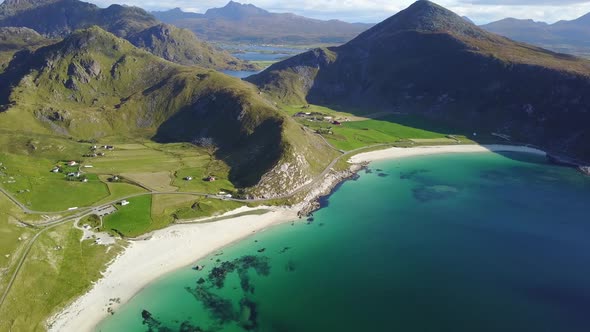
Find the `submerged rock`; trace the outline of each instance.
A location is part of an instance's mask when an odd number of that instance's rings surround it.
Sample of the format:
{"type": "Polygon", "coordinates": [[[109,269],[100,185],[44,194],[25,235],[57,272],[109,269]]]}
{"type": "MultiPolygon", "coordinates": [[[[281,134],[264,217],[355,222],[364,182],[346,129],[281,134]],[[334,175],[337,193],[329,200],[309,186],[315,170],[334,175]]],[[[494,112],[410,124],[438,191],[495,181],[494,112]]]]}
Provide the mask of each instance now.
{"type": "Polygon", "coordinates": [[[413,189],[413,194],[414,198],[421,202],[427,202],[435,200],[443,200],[451,197],[455,195],[459,192],[459,189],[455,187],[443,185],[438,185],[434,186],[426,186],[418,187],[413,189]]]}

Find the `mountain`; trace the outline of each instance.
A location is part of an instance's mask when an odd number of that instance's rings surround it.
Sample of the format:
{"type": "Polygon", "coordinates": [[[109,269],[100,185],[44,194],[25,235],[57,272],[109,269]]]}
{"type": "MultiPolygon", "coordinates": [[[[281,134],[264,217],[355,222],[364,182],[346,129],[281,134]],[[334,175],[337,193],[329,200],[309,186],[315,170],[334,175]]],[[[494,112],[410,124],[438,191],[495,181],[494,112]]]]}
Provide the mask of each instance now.
{"type": "Polygon", "coordinates": [[[45,36],[52,38],[63,38],[78,29],[83,29],[95,25],[100,27],[120,37],[127,39],[139,47],[143,47],[147,50],[165,59],[187,65],[198,65],[209,68],[226,69],[252,69],[251,65],[237,59],[225,52],[214,48],[199,40],[189,31],[162,24],[152,15],[140,8],[112,5],[104,10],[92,4],[76,0],[10,0],[0,4],[0,26],[7,27],[25,27],[30,28],[45,36]]]}
{"type": "Polygon", "coordinates": [[[532,20],[528,20],[508,18],[480,26],[486,30],[508,37],[512,39],[537,45],[556,51],[586,56],[590,55],[590,13],[577,19],[569,21],[560,21],[553,24],[548,24],[544,22],[536,22],[532,20]]]}
{"type": "Polygon", "coordinates": [[[39,47],[48,45],[55,42],[42,36],[32,29],[24,28],[4,27],[0,27],[0,73],[3,72],[15,53],[25,50],[31,51],[39,47]]]}
{"type": "Polygon", "coordinates": [[[227,52],[219,50],[211,45],[196,38],[192,32],[186,29],[180,29],[168,24],[162,24],[162,23],[128,36],[127,39],[133,44],[138,47],[146,50],[165,59],[179,64],[188,65],[198,64],[200,66],[208,68],[255,71],[260,69],[254,65],[246,63],[234,57],[227,52]]]}
{"type": "Polygon", "coordinates": [[[370,24],[348,23],[336,20],[325,21],[308,18],[288,13],[272,13],[250,4],[242,4],[230,1],[226,6],[207,10],[205,14],[189,13],[184,12],[178,8],[162,12],[153,12],[156,18],[167,23],[191,30],[200,37],[210,41],[225,42],[237,42],[283,44],[345,43],[370,27],[370,24]]]}
{"type": "MultiPolygon", "coordinates": [[[[135,47],[130,43],[97,27],[75,31],[61,42],[29,52],[19,53],[4,73],[0,74],[0,91],[0,132],[4,135],[26,135],[34,130],[45,137],[58,136],[87,141],[109,136],[150,138],[159,142],[193,142],[205,139],[219,147],[215,155],[231,166],[230,178],[237,186],[266,188],[265,195],[286,191],[308,180],[314,174],[311,165],[328,164],[333,153],[319,138],[300,129],[292,119],[283,115],[250,84],[209,69],[176,65],[135,47]]],[[[26,147],[12,146],[15,151],[27,151],[26,147]]]]}
{"type": "Polygon", "coordinates": [[[417,1],[413,5],[358,36],[348,43],[339,47],[315,49],[273,65],[263,72],[248,79],[263,90],[286,102],[311,103],[346,109],[393,110],[419,114],[462,130],[465,133],[499,133],[510,135],[514,141],[535,144],[552,151],[566,153],[588,161],[590,157],[590,127],[586,126],[590,118],[590,97],[586,92],[590,87],[590,62],[568,55],[556,53],[526,44],[516,42],[488,32],[468,22],[447,9],[428,1],[417,1]]]}

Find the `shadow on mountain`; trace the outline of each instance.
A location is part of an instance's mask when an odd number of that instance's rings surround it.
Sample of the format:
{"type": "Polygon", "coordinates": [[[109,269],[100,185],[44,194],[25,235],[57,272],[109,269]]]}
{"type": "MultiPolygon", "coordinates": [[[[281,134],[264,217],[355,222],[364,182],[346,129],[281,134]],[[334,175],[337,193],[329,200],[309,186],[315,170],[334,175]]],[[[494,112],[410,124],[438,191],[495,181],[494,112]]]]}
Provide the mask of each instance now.
{"type": "Polygon", "coordinates": [[[250,187],[255,185],[261,180],[262,176],[274,167],[283,153],[282,138],[282,119],[270,117],[259,123],[255,123],[256,120],[244,115],[243,105],[233,96],[219,92],[199,99],[195,104],[185,107],[165,121],[158,129],[153,139],[158,142],[164,143],[177,142],[189,142],[205,147],[214,148],[215,157],[226,162],[230,168],[229,180],[239,187],[250,187]]]}

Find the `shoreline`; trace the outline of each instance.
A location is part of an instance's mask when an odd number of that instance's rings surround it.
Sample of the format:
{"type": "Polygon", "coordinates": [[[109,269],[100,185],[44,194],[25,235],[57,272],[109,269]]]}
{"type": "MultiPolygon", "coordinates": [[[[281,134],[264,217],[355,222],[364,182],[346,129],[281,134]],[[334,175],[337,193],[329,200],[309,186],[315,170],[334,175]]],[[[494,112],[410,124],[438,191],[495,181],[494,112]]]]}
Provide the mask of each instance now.
{"type": "Polygon", "coordinates": [[[348,162],[355,164],[365,162],[372,162],[382,160],[388,160],[408,157],[419,156],[442,154],[469,153],[494,152],[516,152],[533,154],[546,157],[547,153],[539,149],[525,146],[505,145],[494,144],[490,145],[454,145],[432,146],[422,146],[407,148],[399,148],[395,147],[358,154],[350,158],[348,162]]]}
{"type": "MultiPolygon", "coordinates": [[[[309,192],[300,204],[290,207],[266,207],[270,212],[260,215],[235,216],[237,211],[232,211],[217,217],[228,218],[211,223],[188,224],[176,224],[165,229],[156,231],[143,240],[130,241],[129,246],[108,266],[101,279],[97,281],[89,291],[69,304],[60,312],[48,319],[48,331],[91,331],[104,319],[108,317],[110,309],[115,311],[131,299],[139,292],[153,282],[167,274],[190,265],[215,251],[270,227],[281,223],[298,220],[302,215],[310,213],[318,209],[320,199],[331,194],[339,184],[355,175],[365,165],[373,161],[439,154],[489,152],[520,152],[546,156],[545,151],[523,146],[493,145],[453,145],[449,146],[426,146],[407,148],[391,148],[363,153],[351,157],[348,161],[352,164],[348,170],[328,173],[320,184],[309,192]]],[[[255,208],[240,208],[242,212],[249,209],[256,210],[262,207],[255,208]]]]}
{"type": "Polygon", "coordinates": [[[93,331],[99,323],[110,315],[110,310],[115,311],[131,299],[144,288],[165,275],[192,264],[215,251],[275,225],[298,219],[296,208],[272,207],[268,213],[261,215],[248,215],[231,218],[235,211],[228,212],[228,218],[213,223],[191,224],[178,224],[153,232],[148,239],[131,241],[128,247],[118,256],[113,261],[102,274],[102,278],[97,281],[88,292],[75,300],[58,313],[50,318],[47,325],[48,331],[93,331]]]}

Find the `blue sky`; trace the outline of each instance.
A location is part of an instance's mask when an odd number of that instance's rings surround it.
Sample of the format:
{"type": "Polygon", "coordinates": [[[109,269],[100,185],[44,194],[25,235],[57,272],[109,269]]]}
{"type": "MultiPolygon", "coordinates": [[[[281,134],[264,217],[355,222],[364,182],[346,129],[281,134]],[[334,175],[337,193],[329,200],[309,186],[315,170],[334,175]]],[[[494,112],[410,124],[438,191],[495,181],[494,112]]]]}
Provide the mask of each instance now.
{"type": "MultiPolygon", "coordinates": [[[[564,19],[573,19],[590,12],[590,1],[570,0],[437,0],[436,2],[462,15],[466,15],[476,22],[481,24],[507,17],[528,18],[540,21],[553,22],[564,19]]],[[[251,3],[262,8],[275,12],[291,12],[310,17],[322,19],[340,19],[351,22],[378,22],[392,15],[411,4],[414,0],[292,0],[288,1],[272,0],[247,0],[237,2],[251,3]]],[[[103,7],[114,3],[138,6],[150,10],[164,10],[179,7],[186,11],[203,12],[208,8],[224,6],[229,0],[118,0],[86,0],[103,7]]]]}

